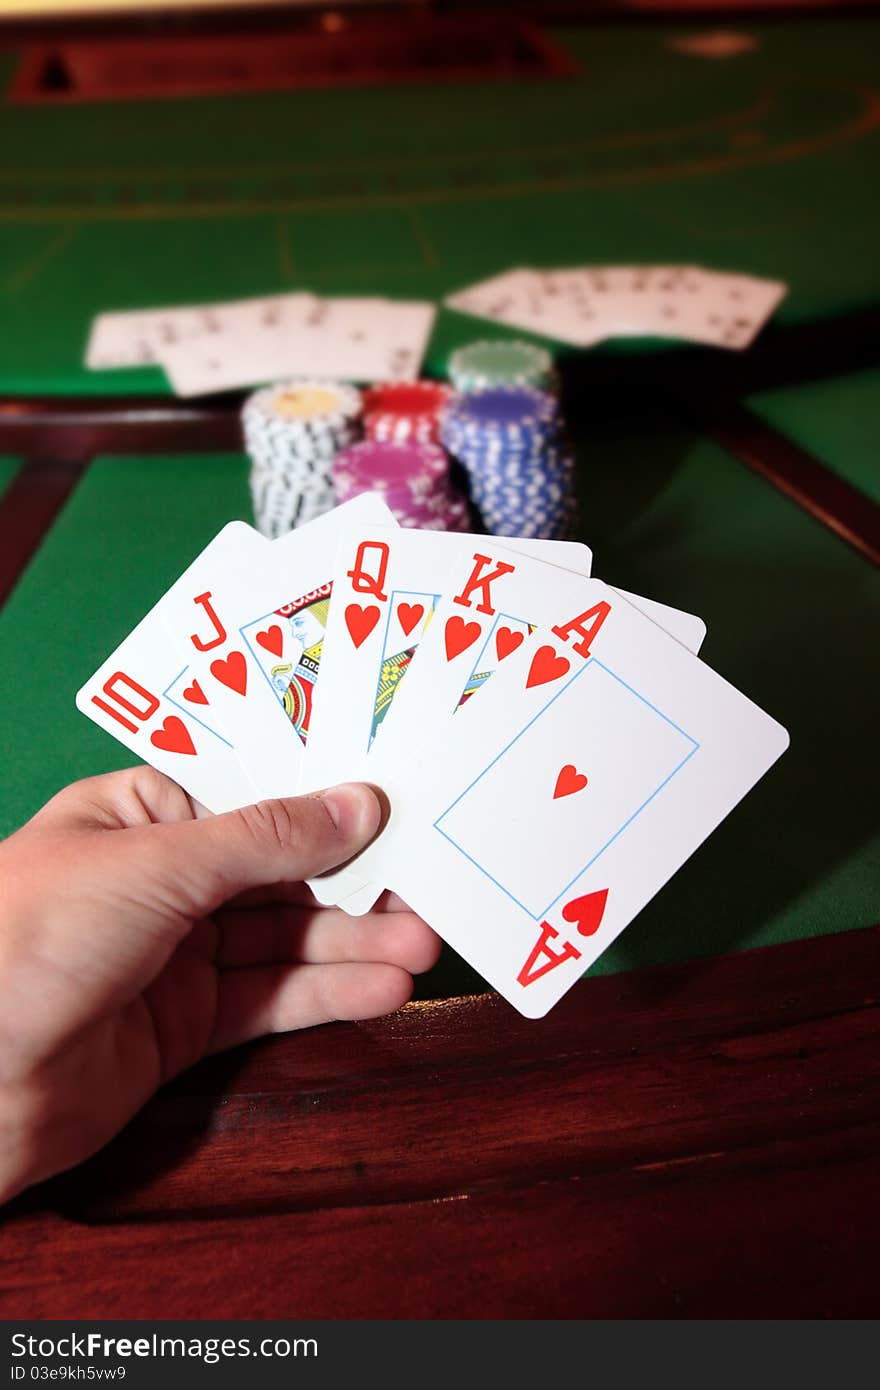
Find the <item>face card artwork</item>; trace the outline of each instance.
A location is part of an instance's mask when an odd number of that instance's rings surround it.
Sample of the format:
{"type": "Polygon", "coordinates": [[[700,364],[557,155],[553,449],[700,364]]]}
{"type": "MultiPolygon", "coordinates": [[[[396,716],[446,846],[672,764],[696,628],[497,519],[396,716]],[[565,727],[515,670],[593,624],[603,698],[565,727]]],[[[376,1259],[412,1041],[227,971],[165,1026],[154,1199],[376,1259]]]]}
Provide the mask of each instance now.
{"type": "Polygon", "coordinates": [[[499,670],[480,699],[468,702],[442,732],[430,758],[420,756],[397,791],[400,831],[386,878],[392,887],[525,1015],[538,1018],[564,993],[784,751],[788,735],[777,723],[601,582],[563,575],[556,593],[557,622],[538,628],[499,670]]]}
{"type": "Polygon", "coordinates": [[[385,628],[379,673],[374,701],[367,749],[372,748],[373,742],[391,708],[392,703],[433,614],[440,595],[432,592],[399,590],[394,593],[385,628]]]}
{"type": "Polygon", "coordinates": [[[162,610],[171,635],[181,644],[210,706],[255,786],[258,798],[291,795],[297,790],[303,758],[303,737],[310,723],[313,690],[320,670],[320,630],[330,599],[328,574],[338,534],[348,520],[360,516],[394,520],[379,498],[364,495],[271,543],[258,536],[259,551],[242,550],[238,522],[226,527],[173,588],[174,601],[162,610]],[[309,599],[301,605],[294,596],[294,625],[277,611],[291,601],[291,592],[309,599]]]}
{"type": "Polygon", "coordinates": [[[332,582],[328,581],[276,610],[242,625],[240,631],[251,655],[274,691],[301,742],[306,744],[311,714],[314,688],[317,681],[332,592],[332,582]]]}
{"type": "Polygon", "coordinates": [[[398,528],[373,527],[347,533],[341,540],[332,582],[334,594],[323,651],[321,690],[315,705],[303,767],[302,788],[307,790],[333,784],[342,777],[356,776],[402,682],[452,556],[442,532],[426,536],[398,528]]]}

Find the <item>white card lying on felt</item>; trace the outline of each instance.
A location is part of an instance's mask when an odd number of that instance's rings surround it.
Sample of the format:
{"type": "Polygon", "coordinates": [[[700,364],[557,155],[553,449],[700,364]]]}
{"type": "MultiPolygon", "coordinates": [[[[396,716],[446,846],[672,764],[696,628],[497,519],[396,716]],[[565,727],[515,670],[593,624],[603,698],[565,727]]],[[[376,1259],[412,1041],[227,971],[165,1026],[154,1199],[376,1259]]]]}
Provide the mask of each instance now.
{"type": "MultiPolygon", "coordinates": [[[[353,720],[356,727],[370,717],[374,701],[384,717],[389,689],[395,698],[392,716],[370,744],[368,761],[353,762],[367,743],[363,727],[358,735],[360,748],[335,744],[332,781],[341,776],[358,776],[380,785],[391,800],[392,818],[385,832],[350,866],[311,884],[322,901],[334,901],[333,893],[344,894],[343,906],[356,915],[368,910],[384,886],[386,857],[394,854],[398,826],[393,810],[398,779],[405,779],[414,749],[434,739],[438,729],[451,719],[461,704],[476,698],[500,663],[522,643],[531,628],[546,621],[553,610],[556,564],[587,577],[593,556],[586,546],[561,542],[515,542],[472,536],[446,537],[453,565],[439,566],[440,544],[434,543],[439,565],[428,587],[436,604],[442,592],[459,596],[463,603],[441,630],[430,625],[422,643],[405,651],[406,680],[402,680],[395,649],[398,624],[394,606],[396,592],[393,582],[385,585],[389,615],[384,629],[377,618],[373,652],[361,658],[368,673],[365,708],[353,720]]],[[[337,701],[327,708],[327,744],[343,722],[343,709],[351,710],[351,690],[357,687],[352,657],[347,659],[345,678],[324,689],[340,691],[337,701]]],[[[395,539],[396,552],[413,567],[406,583],[414,583],[424,551],[424,539],[412,533],[395,539]]],[[[663,609],[682,634],[699,645],[706,630],[700,618],[663,609]]],[[[345,633],[332,648],[342,663],[350,644],[345,633]]],[[[400,587],[399,597],[408,603],[426,601],[400,587]]],[[[358,567],[352,562],[353,584],[359,579],[358,567]]],[[[320,784],[312,769],[309,786],[320,784]]],[[[370,539],[381,542],[381,533],[371,533],[370,539]]],[[[361,606],[354,602],[353,617],[361,606]]]]}
{"type": "Polygon", "coordinates": [[[778,306],[788,289],[782,282],[741,274],[722,273],[691,266],[623,266],[609,265],[540,270],[521,267],[452,294],[444,301],[450,308],[586,348],[610,337],[635,335],[668,337],[726,348],[742,349],[748,346],[778,306]]]}
{"type": "MultiPolygon", "coordinates": [[[[215,713],[199,696],[191,668],[174,643],[170,642],[162,611],[169,601],[173,604],[177,585],[172,587],[76,695],[76,707],[141,758],[179,783],[192,797],[217,814],[255,801],[255,790],[215,713]]],[[[234,523],[241,550],[247,550],[253,564],[270,544],[243,523],[234,523]]],[[[177,584],[187,586],[186,574],[177,584]]]]}
{"type": "Polygon", "coordinates": [[[176,395],[186,397],[263,383],[288,375],[311,375],[301,344],[311,322],[320,314],[323,301],[310,294],[302,293],[279,297],[271,305],[259,307],[259,312],[241,313],[232,310],[219,320],[219,329],[210,334],[180,336],[176,341],[161,343],[156,350],[156,359],[163,368],[176,395]]]}
{"type": "Polygon", "coordinates": [[[785,296],[788,288],[784,283],[746,275],[687,270],[677,274],[669,272],[666,286],[661,282],[647,310],[639,331],[730,349],[742,349],[749,346],[785,296]]]}
{"type": "Polygon", "coordinates": [[[233,332],[190,338],[162,347],[157,355],[176,394],[189,396],[254,385],[287,376],[326,377],[359,381],[415,378],[418,374],[435,317],[436,307],[427,301],[393,301],[381,298],[321,298],[289,295],[277,322],[268,323],[262,318],[246,321],[233,332]]]}
{"type": "MultiPolygon", "coordinates": [[[[341,538],[333,581],[334,602],[329,617],[323,654],[321,687],[315,701],[300,785],[302,791],[316,790],[344,780],[371,779],[369,752],[384,736],[386,720],[436,604],[457,564],[473,564],[473,554],[483,548],[482,537],[458,533],[429,532],[364,525],[350,530],[341,538]]],[[[506,540],[506,550],[571,566],[581,574],[590,574],[591,551],[581,543],[541,540],[506,540]]],[[[321,902],[335,903],[365,882],[362,872],[343,868],[312,881],[312,889],[321,902]]],[[[434,714],[433,705],[425,710],[426,727],[430,727],[434,714]]],[[[373,891],[373,901],[381,889],[379,884],[373,891]]]]}
{"type": "Polygon", "coordinates": [[[317,302],[311,294],[298,293],[257,297],[233,301],[130,311],[110,311],[97,315],[92,323],[85,358],[87,367],[94,369],[130,367],[158,363],[164,354],[185,350],[188,345],[202,344],[201,351],[210,350],[211,343],[245,341],[262,330],[287,335],[308,307],[317,302]]]}
{"type": "Polygon", "coordinates": [[[233,522],[218,535],[166,597],[161,617],[194,677],[189,695],[214,716],[254,784],[254,800],[295,795],[299,782],[330,603],[334,555],[340,535],[352,525],[380,523],[394,530],[393,516],[378,495],[365,494],[272,542],[259,538],[263,547],[257,564],[237,550],[240,532],[251,529],[233,522]]]}
{"type": "MultiPolygon", "coordinates": [[[[396,785],[392,816],[398,830],[386,882],[525,1016],[540,1017],[565,993],[787,748],[788,734],[779,724],[599,580],[584,580],[560,570],[554,575],[553,622],[533,633],[505,660],[480,700],[467,702],[428,744],[413,750],[406,777],[396,785]]],[[[437,607],[436,632],[460,615],[453,599],[437,607]]]]}
{"type": "Polygon", "coordinates": [[[540,272],[527,268],[520,268],[448,297],[444,302],[458,311],[552,338],[577,346],[588,346],[601,340],[606,334],[599,298],[591,292],[581,270],[540,272]]]}

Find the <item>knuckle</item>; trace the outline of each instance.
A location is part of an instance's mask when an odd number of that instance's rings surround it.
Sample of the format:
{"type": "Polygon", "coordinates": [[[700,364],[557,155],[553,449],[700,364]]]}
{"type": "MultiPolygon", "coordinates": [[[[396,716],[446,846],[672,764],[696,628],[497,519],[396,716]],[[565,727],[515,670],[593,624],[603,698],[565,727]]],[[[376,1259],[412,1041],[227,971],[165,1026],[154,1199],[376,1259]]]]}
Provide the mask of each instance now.
{"type": "Polygon", "coordinates": [[[260,802],[242,809],[240,813],[245,828],[261,848],[270,847],[284,851],[288,850],[300,840],[303,830],[302,819],[293,808],[295,804],[281,799],[273,799],[260,802]]]}

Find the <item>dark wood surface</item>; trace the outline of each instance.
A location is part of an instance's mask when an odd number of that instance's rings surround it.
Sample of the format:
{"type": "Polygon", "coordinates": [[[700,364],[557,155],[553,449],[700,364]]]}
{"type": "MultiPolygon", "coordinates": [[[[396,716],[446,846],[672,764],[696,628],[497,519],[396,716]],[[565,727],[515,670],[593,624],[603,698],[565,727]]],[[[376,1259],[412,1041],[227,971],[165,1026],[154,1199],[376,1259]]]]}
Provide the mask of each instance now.
{"type": "Polygon", "coordinates": [[[85,465],[73,462],[35,461],[20,469],[0,499],[0,605],[4,602],[81,476],[85,465]]]}
{"type": "Polygon", "coordinates": [[[875,565],[880,564],[880,508],[863,492],[833,472],[807,451],[761,420],[747,409],[732,407],[706,426],[707,433],[730,454],[753,469],[794,502],[805,509],[875,565]]]}
{"type": "Polygon", "coordinates": [[[160,1093],[128,1130],[91,1163],[21,1198],[8,1209],[0,1243],[0,1313],[7,1317],[703,1317],[868,1317],[878,1312],[876,1268],[880,1249],[880,1011],[878,1007],[878,928],[584,982],[542,1022],[526,1022],[493,994],[411,1005],[386,1020],[357,1025],[340,1024],[265,1042],[203,1065],[160,1093]]]}

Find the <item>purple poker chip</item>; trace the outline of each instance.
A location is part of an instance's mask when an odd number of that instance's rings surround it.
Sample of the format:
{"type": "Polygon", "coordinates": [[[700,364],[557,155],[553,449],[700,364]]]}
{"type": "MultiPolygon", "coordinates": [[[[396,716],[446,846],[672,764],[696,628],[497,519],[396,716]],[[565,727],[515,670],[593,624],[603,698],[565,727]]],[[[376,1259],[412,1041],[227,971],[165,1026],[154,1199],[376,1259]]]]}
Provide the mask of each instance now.
{"type": "Polygon", "coordinates": [[[364,486],[380,482],[390,485],[401,485],[414,478],[432,479],[445,477],[449,467],[449,461],[445,451],[435,445],[410,441],[401,443],[373,440],[366,440],[343,449],[337,454],[333,467],[334,475],[346,479],[357,479],[364,486]]]}

